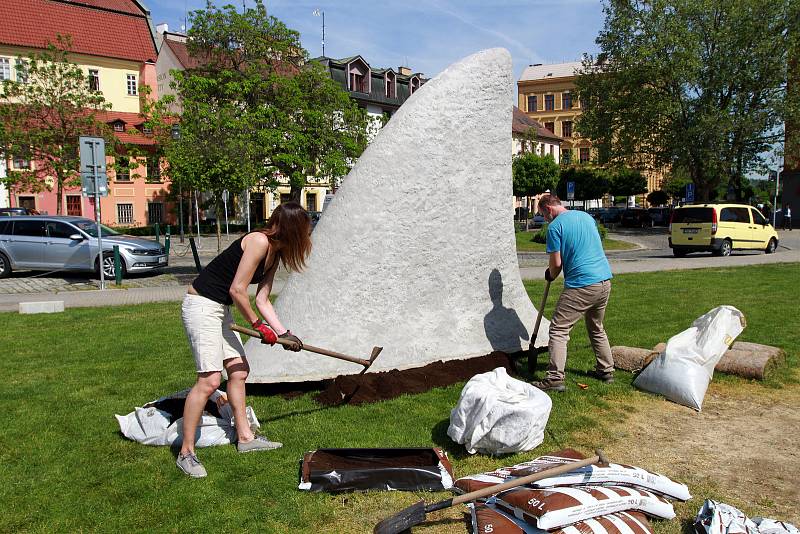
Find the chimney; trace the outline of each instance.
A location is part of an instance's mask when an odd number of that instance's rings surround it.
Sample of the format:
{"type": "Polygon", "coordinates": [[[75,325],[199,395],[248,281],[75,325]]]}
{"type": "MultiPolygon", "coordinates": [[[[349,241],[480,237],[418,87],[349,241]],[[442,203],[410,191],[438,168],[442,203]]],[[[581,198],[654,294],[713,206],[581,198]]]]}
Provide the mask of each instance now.
{"type": "Polygon", "coordinates": [[[161,23],[157,25],[156,26],[156,31],[158,34],[162,34],[168,32],[169,28],[167,23],[161,23]]]}
{"type": "Polygon", "coordinates": [[[399,66],[398,69],[398,73],[401,75],[407,76],[412,74],[412,70],[408,67],[403,66],[399,66]]]}

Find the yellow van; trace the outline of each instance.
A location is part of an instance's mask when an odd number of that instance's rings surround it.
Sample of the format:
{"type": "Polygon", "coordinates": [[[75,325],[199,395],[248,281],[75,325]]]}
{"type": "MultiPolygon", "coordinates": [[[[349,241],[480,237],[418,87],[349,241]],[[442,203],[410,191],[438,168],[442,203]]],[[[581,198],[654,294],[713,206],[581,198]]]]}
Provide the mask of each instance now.
{"type": "Polygon", "coordinates": [[[709,204],[685,205],[674,210],[670,222],[670,233],[669,244],[675,256],[681,257],[691,252],[709,251],[716,255],[727,256],[735,249],[764,250],[768,255],[776,250],[778,243],[778,234],[766,218],[754,207],[741,204],[709,204]]]}

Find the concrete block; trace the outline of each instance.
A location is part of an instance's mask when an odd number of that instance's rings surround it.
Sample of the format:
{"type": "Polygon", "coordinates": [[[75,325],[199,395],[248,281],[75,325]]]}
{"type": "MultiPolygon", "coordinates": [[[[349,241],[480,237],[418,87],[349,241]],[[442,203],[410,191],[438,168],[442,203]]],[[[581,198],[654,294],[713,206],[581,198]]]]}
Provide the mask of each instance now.
{"type": "MultiPolygon", "coordinates": [[[[274,305],[281,321],[306,343],[368,359],[372,346],[385,347],[369,372],[420,367],[439,360],[463,359],[499,351],[513,352],[528,349],[537,311],[523,288],[515,248],[511,162],[513,82],[511,56],[505,49],[491,49],[474,54],[452,65],[413,94],[376,136],[347,176],[312,234],[313,249],[304,272],[291,274],[274,305]]],[[[292,353],[251,340],[246,345],[252,382],[297,382],[360,373],[359,365],[304,352],[292,353]]],[[[535,345],[547,346],[549,322],[543,319],[535,345]]]]}
{"type": "Polygon", "coordinates": [[[65,308],[64,301],[43,301],[39,302],[19,302],[19,314],[29,314],[52,313],[63,312],[65,308]]]}

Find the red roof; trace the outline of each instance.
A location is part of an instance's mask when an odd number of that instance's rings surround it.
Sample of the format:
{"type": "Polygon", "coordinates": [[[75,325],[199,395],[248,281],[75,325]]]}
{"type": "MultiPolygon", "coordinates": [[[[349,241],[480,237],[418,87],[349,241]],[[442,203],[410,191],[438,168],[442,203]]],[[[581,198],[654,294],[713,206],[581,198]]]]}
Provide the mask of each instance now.
{"type": "Polygon", "coordinates": [[[143,145],[155,145],[157,141],[151,136],[146,136],[140,130],[142,124],[146,121],[145,117],[138,113],[107,111],[100,111],[95,114],[97,120],[111,125],[119,119],[124,123],[124,132],[114,132],[115,137],[124,143],[143,145]]]}
{"type": "Polygon", "coordinates": [[[45,49],[49,43],[57,44],[57,35],[70,35],[72,39],[72,52],[95,56],[132,60],[139,62],[156,61],[157,53],[150,29],[148,14],[134,0],[77,0],[72,2],[53,0],[0,0],[0,44],[45,49]]]}
{"type": "Polygon", "coordinates": [[[525,134],[530,129],[535,129],[537,138],[540,138],[554,140],[559,142],[563,140],[563,139],[544,127],[541,123],[529,117],[517,107],[513,105],[512,132],[521,134],[525,134]]]}
{"type": "Polygon", "coordinates": [[[198,66],[198,61],[189,55],[187,44],[183,42],[165,38],[164,42],[173,53],[182,66],[186,69],[192,68],[198,66]]]}

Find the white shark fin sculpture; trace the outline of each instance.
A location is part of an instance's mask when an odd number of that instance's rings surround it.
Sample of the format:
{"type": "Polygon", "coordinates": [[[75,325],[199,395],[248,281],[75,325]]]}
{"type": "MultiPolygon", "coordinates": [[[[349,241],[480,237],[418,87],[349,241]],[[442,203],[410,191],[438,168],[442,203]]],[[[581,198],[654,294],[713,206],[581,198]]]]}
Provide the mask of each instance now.
{"type": "MultiPolygon", "coordinates": [[[[419,367],[440,360],[464,359],[498,351],[515,352],[528,348],[536,312],[521,283],[515,247],[511,180],[512,66],[510,54],[504,49],[489,49],[460,60],[421,87],[408,99],[372,142],[342,184],[313,233],[313,248],[305,272],[292,274],[274,304],[282,322],[307,343],[367,359],[373,346],[385,347],[368,372],[419,367]]],[[[292,353],[252,340],[245,345],[251,369],[249,381],[266,383],[311,381],[361,372],[362,366],[306,352],[292,353]]],[[[548,320],[543,320],[535,346],[547,346],[548,320]]]]}

